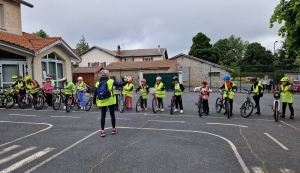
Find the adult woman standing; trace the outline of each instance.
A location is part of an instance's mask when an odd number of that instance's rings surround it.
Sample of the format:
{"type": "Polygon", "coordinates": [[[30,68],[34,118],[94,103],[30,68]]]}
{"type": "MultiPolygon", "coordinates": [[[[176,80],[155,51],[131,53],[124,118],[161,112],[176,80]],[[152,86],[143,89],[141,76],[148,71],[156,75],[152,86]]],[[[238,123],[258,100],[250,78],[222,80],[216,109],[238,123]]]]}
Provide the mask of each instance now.
{"type": "Polygon", "coordinates": [[[124,86],[128,83],[127,82],[121,83],[119,83],[111,79],[110,78],[109,72],[106,70],[102,70],[100,73],[100,79],[98,85],[96,83],[96,88],[94,93],[93,106],[94,107],[96,107],[96,105],[101,108],[101,118],[100,122],[101,126],[100,136],[103,137],[105,137],[105,130],[104,132],[105,125],[106,111],[108,106],[110,112],[112,127],[112,134],[118,133],[115,127],[116,122],[115,113],[115,109],[116,100],[114,97],[113,90],[113,86],[120,86],[118,87],[124,86]],[[105,82],[110,93],[110,97],[102,99],[98,99],[97,97],[98,93],[97,91],[99,87],[97,86],[102,85],[100,84],[104,82],[105,82]]]}
{"type": "Polygon", "coordinates": [[[77,93],[77,97],[80,102],[80,104],[81,110],[85,110],[86,104],[86,92],[87,88],[85,82],[84,84],[83,79],[82,77],[78,77],[78,81],[75,88],[75,93],[77,93]]]}

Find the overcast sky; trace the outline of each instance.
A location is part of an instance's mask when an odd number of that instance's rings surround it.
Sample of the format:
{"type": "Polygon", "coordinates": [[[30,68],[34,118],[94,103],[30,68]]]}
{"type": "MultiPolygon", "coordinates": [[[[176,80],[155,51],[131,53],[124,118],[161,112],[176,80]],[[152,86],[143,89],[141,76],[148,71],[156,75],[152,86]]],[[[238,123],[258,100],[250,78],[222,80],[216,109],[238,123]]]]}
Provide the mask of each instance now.
{"type": "MultiPolygon", "coordinates": [[[[169,57],[182,53],[187,54],[192,44],[192,39],[198,32],[202,32],[210,38],[212,44],[220,39],[227,38],[232,34],[250,42],[259,42],[268,49],[273,51],[274,41],[283,39],[278,34],[279,24],[269,29],[269,20],[279,0],[117,0],[28,0],[27,1],[35,6],[32,8],[22,5],[22,21],[23,31],[31,33],[43,29],[51,36],[58,36],[63,38],[71,47],[75,47],[83,34],[90,46],[95,45],[112,50],[116,50],[118,44],[127,49],[134,49],[155,48],[160,45],[168,50],[169,57]]],[[[275,44],[277,48],[281,46],[280,42],[275,44]]]]}

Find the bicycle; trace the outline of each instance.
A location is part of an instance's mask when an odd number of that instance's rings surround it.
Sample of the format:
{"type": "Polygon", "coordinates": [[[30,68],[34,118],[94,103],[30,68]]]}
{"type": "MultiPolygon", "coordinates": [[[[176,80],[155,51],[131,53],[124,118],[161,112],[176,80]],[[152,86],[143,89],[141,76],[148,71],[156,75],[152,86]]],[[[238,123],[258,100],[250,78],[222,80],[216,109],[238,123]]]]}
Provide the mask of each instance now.
{"type": "Polygon", "coordinates": [[[156,96],[156,93],[151,94],[153,95],[152,104],[152,109],[154,113],[157,113],[158,107],[158,100],[156,96]]]}
{"type": "Polygon", "coordinates": [[[86,104],[85,110],[88,111],[89,111],[93,103],[94,93],[92,89],[90,92],[90,96],[86,104]]]}
{"type": "Polygon", "coordinates": [[[242,105],[240,109],[241,116],[245,118],[249,117],[252,113],[254,108],[253,109],[253,104],[251,100],[251,94],[256,94],[250,91],[251,90],[244,89],[243,90],[247,92],[247,96],[246,100],[242,105]],[[250,111],[247,113],[245,112],[250,111]]]}
{"type": "Polygon", "coordinates": [[[171,103],[168,107],[172,108],[170,109],[170,113],[172,116],[173,112],[173,108],[176,107],[176,100],[175,93],[180,91],[178,90],[174,90],[174,92],[171,99],[171,103]]]}
{"type": "Polygon", "coordinates": [[[14,102],[13,95],[14,97],[14,92],[11,91],[3,88],[1,87],[0,89],[4,89],[4,92],[2,93],[0,93],[0,103],[2,103],[2,106],[5,108],[10,108],[14,106],[14,102]]]}
{"type": "Polygon", "coordinates": [[[230,91],[228,90],[223,90],[221,93],[220,91],[221,95],[221,99],[219,96],[216,100],[215,106],[216,110],[217,114],[218,113],[223,109],[227,110],[226,111],[227,117],[230,118],[230,112],[229,114],[230,110],[229,107],[230,105],[228,96],[230,91]],[[223,96],[226,95],[226,97],[223,96]]]}
{"type": "Polygon", "coordinates": [[[54,110],[58,110],[60,107],[62,102],[63,104],[65,99],[65,95],[61,90],[64,88],[57,88],[59,89],[59,93],[55,93],[54,91],[53,97],[54,101],[53,106],[52,106],[54,110]]]}
{"type": "Polygon", "coordinates": [[[274,114],[273,115],[276,123],[277,122],[278,122],[279,115],[281,115],[280,110],[281,105],[280,104],[280,91],[275,91],[273,95],[274,97],[273,105],[269,105],[273,111],[274,114]]]}
{"type": "MultiPolygon", "coordinates": [[[[76,102],[76,100],[73,93],[69,96],[69,97],[67,101],[66,108],[66,112],[70,112],[71,109],[75,106],[76,102]]],[[[77,104],[78,108],[79,106],[78,105],[78,101],[77,104]]]]}
{"type": "Polygon", "coordinates": [[[200,93],[199,98],[197,103],[194,104],[198,107],[198,111],[199,117],[202,117],[202,113],[203,114],[207,116],[208,114],[207,110],[204,109],[203,104],[203,95],[204,94],[200,93]]]}
{"type": "Polygon", "coordinates": [[[37,110],[39,110],[43,108],[44,106],[44,105],[46,98],[45,93],[43,89],[40,89],[40,91],[35,99],[33,99],[33,107],[37,110]]]}
{"type": "Polygon", "coordinates": [[[23,95],[19,98],[18,102],[18,106],[22,109],[25,109],[29,107],[29,105],[31,105],[33,100],[33,96],[29,93],[27,93],[23,95]]]}
{"type": "Polygon", "coordinates": [[[121,90],[121,95],[119,92],[118,97],[118,108],[120,113],[123,113],[125,109],[126,105],[126,102],[124,97],[122,93],[122,89],[119,89],[120,92],[121,90]]]}

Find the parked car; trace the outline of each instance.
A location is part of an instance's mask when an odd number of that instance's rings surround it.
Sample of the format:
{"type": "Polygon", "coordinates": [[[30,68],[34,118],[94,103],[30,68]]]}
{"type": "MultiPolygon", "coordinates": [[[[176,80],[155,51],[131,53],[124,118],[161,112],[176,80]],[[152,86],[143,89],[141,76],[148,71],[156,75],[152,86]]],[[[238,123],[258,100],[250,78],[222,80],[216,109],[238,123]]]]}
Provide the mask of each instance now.
{"type": "Polygon", "coordinates": [[[293,84],[294,88],[295,93],[296,92],[300,92],[300,81],[298,80],[294,80],[293,84]]]}

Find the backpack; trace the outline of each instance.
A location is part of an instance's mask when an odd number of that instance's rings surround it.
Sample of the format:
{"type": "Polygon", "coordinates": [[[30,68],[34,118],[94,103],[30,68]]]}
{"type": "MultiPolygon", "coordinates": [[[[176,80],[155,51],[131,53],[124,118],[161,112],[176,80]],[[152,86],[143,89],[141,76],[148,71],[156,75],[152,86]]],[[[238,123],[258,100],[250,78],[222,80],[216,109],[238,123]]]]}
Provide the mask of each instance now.
{"type": "Polygon", "coordinates": [[[111,97],[111,92],[108,88],[107,81],[109,80],[104,80],[106,81],[99,81],[99,84],[97,88],[97,96],[99,100],[104,99],[111,97]]]}

